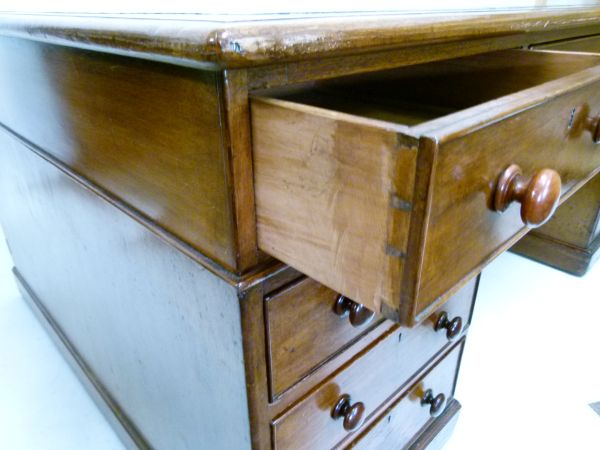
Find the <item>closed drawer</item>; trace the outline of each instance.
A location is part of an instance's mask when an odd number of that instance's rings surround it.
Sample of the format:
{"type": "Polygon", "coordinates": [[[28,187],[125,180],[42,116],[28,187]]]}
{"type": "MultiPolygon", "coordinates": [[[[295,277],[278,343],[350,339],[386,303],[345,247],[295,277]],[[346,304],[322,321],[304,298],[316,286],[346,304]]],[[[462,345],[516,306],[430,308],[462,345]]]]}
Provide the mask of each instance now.
{"type": "MultiPolygon", "coordinates": [[[[368,333],[373,340],[395,325],[379,316],[363,324],[359,323],[361,319],[369,319],[366,315],[339,314],[335,304],[339,302],[339,294],[309,278],[305,278],[270,296],[265,299],[271,399],[277,398],[289,388],[337,356],[344,358],[343,353],[368,333]]],[[[461,323],[466,326],[470,318],[477,290],[477,278],[468,283],[449,301],[444,309],[450,320],[461,317],[461,323]]],[[[429,336],[433,347],[444,345],[446,329],[441,329],[437,335],[431,331],[435,326],[433,319],[425,324],[423,332],[429,336]]],[[[410,335],[417,330],[406,329],[404,338],[411,342],[410,335]]]]}
{"type": "Polygon", "coordinates": [[[348,447],[359,449],[392,449],[403,448],[412,441],[415,436],[438,416],[451,401],[453,395],[463,347],[464,343],[456,347],[425,374],[371,424],[363,430],[361,435],[348,447]],[[438,403],[426,402],[434,398],[438,403]]]}
{"type": "Polygon", "coordinates": [[[600,105],[600,57],[596,55],[522,51],[514,50],[323,82],[281,91],[257,93],[251,103],[259,247],[327,286],[392,319],[408,323],[421,320],[492,259],[506,249],[527,231],[526,223],[536,225],[551,214],[557,201],[566,199],[597,172],[600,165],[600,150],[586,127],[595,133],[600,105]],[[504,195],[511,184],[500,177],[517,164],[523,173],[513,197],[504,195]]]}
{"type": "MultiPolygon", "coordinates": [[[[460,334],[455,335],[453,340],[449,340],[447,328],[436,331],[434,327],[444,312],[451,321],[458,317],[462,318],[463,329],[470,320],[472,305],[472,295],[464,295],[452,300],[440,311],[433,315],[416,328],[406,328],[393,323],[373,343],[335,372],[293,406],[272,422],[272,427],[275,445],[279,449],[300,449],[329,448],[359,430],[346,431],[341,420],[332,420],[331,413],[336,403],[342,395],[349,395],[352,402],[361,402],[364,406],[364,416],[368,420],[385,401],[407,386],[414,374],[445,348],[449,348],[459,338],[460,334]]],[[[314,334],[314,344],[321,339],[318,329],[314,334]]]]}

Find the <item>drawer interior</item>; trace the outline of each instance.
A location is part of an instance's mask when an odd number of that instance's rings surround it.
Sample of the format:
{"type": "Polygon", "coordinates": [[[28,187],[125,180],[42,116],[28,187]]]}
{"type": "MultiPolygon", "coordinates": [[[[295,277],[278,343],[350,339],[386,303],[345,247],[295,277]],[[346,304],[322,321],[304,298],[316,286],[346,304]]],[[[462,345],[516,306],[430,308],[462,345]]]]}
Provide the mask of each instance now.
{"type": "Polygon", "coordinates": [[[517,50],[508,50],[366,74],[316,82],[305,85],[259,93],[261,95],[368,118],[409,126],[417,125],[554,80],[600,64],[600,55],[545,51],[517,50]]]}
{"type": "Polygon", "coordinates": [[[600,106],[600,55],[526,50],[510,50],[253,93],[251,100],[252,136],[258,247],[337,292],[393,320],[411,325],[425,318],[486,265],[526,233],[530,223],[522,217],[522,207],[516,201],[502,211],[492,206],[500,174],[515,165],[528,180],[545,168],[552,168],[561,181],[559,200],[564,201],[600,170],[600,153],[585,123],[596,120],[600,106]]]}

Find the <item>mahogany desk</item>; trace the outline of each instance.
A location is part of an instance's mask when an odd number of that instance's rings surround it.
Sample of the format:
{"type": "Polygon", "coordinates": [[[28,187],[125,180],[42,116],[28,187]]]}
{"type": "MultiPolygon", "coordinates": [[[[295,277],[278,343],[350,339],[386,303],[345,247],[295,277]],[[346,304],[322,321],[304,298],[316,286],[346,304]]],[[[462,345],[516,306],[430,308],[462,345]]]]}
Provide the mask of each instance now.
{"type": "Polygon", "coordinates": [[[552,215],[557,208],[599,172],[600,54],[534,50],[532,46],[600,34],[600,9],[540,9],[488,13],[265,16],[113,16],[1,14],[0,19],[0,214],[21,288],[128,447],[146,448],[432,448],[444,444],[461,406],[452,396],[482,267],[552,215]]]}

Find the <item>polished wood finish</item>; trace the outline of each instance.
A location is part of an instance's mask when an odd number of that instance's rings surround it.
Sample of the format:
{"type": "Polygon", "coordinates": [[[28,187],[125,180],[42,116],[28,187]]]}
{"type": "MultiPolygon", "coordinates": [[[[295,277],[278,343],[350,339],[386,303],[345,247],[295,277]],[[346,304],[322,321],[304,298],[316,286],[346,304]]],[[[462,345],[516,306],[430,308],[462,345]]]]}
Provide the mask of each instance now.
{"type": "Polygon", "coordinates": [[[427,389],[423,394],[421,398],[421,406],[429,406],[429,412],[431,417],[435,417],[439,416],[445,407],[446,403],[446,396],[442,393],[435,395],[431,389],[427,389]]]}
{"type": "Polygon", "coordinates": [[[345,431],[353,431],[361,426],[365,418],[365,408],[364,403],[360,402],[352,403],[349,394],[343,394],[338,400],[332,409],[331,416],[333,420],[343,419],[343,426],[345,431]]]}
{"type": "MultiPolygon", "coordinates": [[[[594,55],[572,55],[510,51],[366,76],[290,89],[261,92],[251,100],[259,248],[368,308],[408,324],[425,318],[488,262],[511,245],[527,231],[515,206],[500,215],[494,209],[494,189],[500,173],[511,164],[518,164],[526,174],[538,173],[550,160],[563,182],[561,201],[565,200],[600,169],[600,155],[589,136],[569,136],[568,129],[573,110],[587,102],[592,110],[600,107],[600,59],[594,55]],[[505,67],[500,84],[489,92],[489,75],[505,67]]],[[[525,202],[525,219],[532,224],[543,220],[552,210],[552,201],[543,203],[544,208],[530,208],[536,202],[525,202]]],[[[552,175],[548,200],[556,200],[558,183],[552,175]]]]}
{"type": "MultiPolygon", "coordinates": [[[[442,441],[456,417],[458,405],[452,396],[456,371],[469,323],[480,268],[525,232],[512,205],[502,216],[493,211],[493,191],[500,171],[517,163],[528,177],[538,172],[546,159],[564,180],[564,200],[598,171],[598,97],[600,56],[561,53],[488,52],[600,32],[600,9],[543,9],[423,14],[219,16],[121,15],[0,14],[0,191],[0,208],[23,293],[65,350],[128,445],[143,448],[309,448],[354,445],[371,448],[408,446],[414,450],[442,441]],[[272,258],[281,242],[301,245],[287,254],[311,261],[291,268],[272,258]],[[294,221],[307,228],[261,242],[261,228],[287,226],[294,221]],[[265,192],[264,179],[284,193],[265,192]],[[386,318],[420,325],[410,329],[386,318]],[[307,194],[299,203],[290,193],[307,194]]],[[[527,222],[536,223],[540,204],[524,214],[527,222]]]]}
{"type": "MultiPolygon", "coordinates": [[[[43,150],[117,199],[126,203],[166,231],[196,248],[233,272],[239,267],[231,188],[233,176],[228,175],[228,164],[221,124],[221,89],[218,74],[164,64],[61,47],[23,40],[0,38],[0,99],[0,121],[4,126],[43,150]]],[[[227,88],[227,100],[234,105],[235,89],[227,88]]],[[[229,138],[234,152],[244,139],[229,138]]],[[[230,108],[230,116],[245,113],[240,111],[230,108]]],[[[238,191],[246,189],[238,178],[238,191]]],[[[239,131],[243,123],[241,119],[235,124],[239,131]]]]}
{"type": "Polygon", "coordinates": [[[446,330],[446,336],[448,340],[452,340],[459,336],[462,331],[463,323],[463,319],[459,316],[449,319],[447,312],[442,311],[438,316],[434,329],[438,332],[442,330],[446,330]]]}
{"type": "MultiPolygon", "coordinates": [[[[509,36],[515,40],[503,48],[510,48],[526,42],[538,42],[597,33],[600,28],[600,7],[567,7],[559,8],[534,5],[530,8],[512,8],[471,11],[457,8],[450,15],[448,9],[422,14],[373,11],[366,14],[305,13],[301,14],[216,15],[206,14],[187,15],[183,14],[33,14],[3,13],[0,17],[0,33],[8,36],[52,42],[58,44],[153,59],[208,69],[284,64],[288,62],[317,60],[352,54],[366,54],[392,48],[416,47],[425,52],[430,44],[455,43],[455,52],[466,43],[484,40],[501,41],[509,36]]],[[[438,56],[448,58],[455,55],[437,48],[438,56]]],[[[494,47],[481,45],[479,52],[491,51],[494,47]]]]}
{"type": "Polygon", "coordinates": [[[17,270],[13,268],[16,283],[22,297],[45,329],[64,358],[85,388],[87,392],[93,400],[126,448],[148,449],[149,445],[136,427],[125,414],[111,395],[96,377],[89,376],[93,371],[52,317],[41,301],[30,288],[17,270]]]}
{"type": "Polygon", "coordinates": [[[561,182],[560,175],[552,169],[543,169],[534,174],[530,179],[525,178],[520,167],[513,163],[501,173],[495,188],[494,201],[494,209],[499,212],[503,212],[515,201],[521,203],[521,218],[524,224],[530,228],[535,228],[542,225],[549,220],[557,207],[561,192],[561,182]]]}
{"type": "Polygon", "coordinates": [[[414,437],[410,443],[406,445],[407,450],[442,450],[449,439],[457,423],[461,406],[458,401],[452,399],[441,415],[434,420],[433,423],[427,425],[418,435],[414,437]]]}
{"type": "Polygon", "coordinates": [[[536,49],[551,50],[575,52],[581,52],[598,53],[600,50],[600,35],[593,35],[570,39],[562,39],[551,42],[545,42],[535,45],[531,45],[531,48],[536,49]]]}
{"type": "Polygon", "coordinates": [[[272,396],[277,397],[287,389],[321,365],[368,333],[375,332],[376,325],[381,323],[382,318],[362,327],[353,327],[346,318],[340,318],[334,310],[339,294],[318,283],[311,279],[305,278],[265,298],[265,309],[268,341],[272,396]]]}
{"type": "MultiPolygon", "coordinates": [[[[380,413],[379,417],[367,427],[361,431],[361,433],[349,447],[360,449],[372,449],[405,448],[410,442],[414,436],[419,434],[420,430],[425,429],[435,423],[435,419],[431,414],[429,404],[422,406],[422,393],[430,390],[441,393],[437,398],[443,397],[448,399],[448,407],[452,404],[452,399],[463,346],[459,342],[442,360],[432,365],[425,374],[413,381],[412,385],[401,393],[387,409],[380,413]]],[[[445,404],[437,403],[436,415],[442,414],[445,408],[445,404]]]]}
{"type": "Polygon", "coordinates": [[[224,146],[227,150],[228,163],[226,167],[227,183],[230,187],[234,207],[232,208],[234,241],[236,245],[236,250],[234,267],[239,272],[244,272],[256,265],[259,260],[256,242],[256,225],[254,201],[253,179],[248,96],[247,73],[243,70],[228,70],[223,72],[222,91],[223,104],[221,114],[224,118],[224,123],[222,129],[224,146]]]}
{"type": "MultiPolygon", "coordinates": [[[[291,449],[296,448],[330,448],[341,440],[354,439],[353,434],[359,432],[360,428],[350,432],[344,429],[341,423],[331,418],[331,413],[342,395],[347,394],[352,398],[352,402],[364,403],[366,423],[373,419],[378,408],[401,389],[406,388],[411,376],[442,352],[447,350],[455,344],[449,343],[445,335],[436,332],[434,328],[437,317],[434,315],[416,328],[406,328],[393,325],[360,354],[351,359],[343,366],[297,402],[273,420],[272,427],[275,448],[291,449]]],[[[450,314],[463,316],[469,322],[472,303],[465,304],[463,296],[463,302],[452,300],[448,305],[450,314]]]]}
{"type": "Polygon", "coordinates": [[[250,434],[239,300],[236,286],[216,276],[64,172],[40,158],[21,141],[4,130],[0,130],[0,217],[19,276],[40,301],[48,316],[74,346],[89,369],[88,373],[118,407],[117,413],[138,430],[138,439],[154,448],[250,448],[250,434]]]}
{"type": "MultiPolygon", "coordinates": [[[[600,258],[600,238],[596,237],[587,248],[582,248],[565,242],[552,239],[541,234],[531,233],[525,238],[517,242],[510,250],[521,255],[543,263],[571,274],[579,276],[585,275],[592,264],[600,258]]],[[[572,216],[571,220],[576,221],[578,216],[572,216]]],[[[567,239],[572,235],[566,234],[567,239]]]]}
{"type": "MultiPolygon", "coordinates": [[[[533,231],[511,248],[510,250],[575,275],[584,275],[593,262],[600,257],[598,250],[600,246],[600,175],[597,176],[576,193],[556,211],[553,218],[542,227],[533,231]]],[[[535,50],[547,51],[600,53],[600,36],[589,36],[580,39],[564,40],[535,46],[535,50]]],[[[585,133],[592,139],[598,136],[598,127],[597,112],[584,107],[576,111],[579,117],[575,117],[574,123],[580,125],[574,127],[573,133],[585,133]]]]}
{"type": "Polygon", "coordinates": [[[350,324],[355,327],[361,327],[368,323],[375,317],[375,313],[362,305],[353,301],[342,295],[338,295],[334,305],[334,311],[338,316],[343,317],[348,316],[350,324]]]}

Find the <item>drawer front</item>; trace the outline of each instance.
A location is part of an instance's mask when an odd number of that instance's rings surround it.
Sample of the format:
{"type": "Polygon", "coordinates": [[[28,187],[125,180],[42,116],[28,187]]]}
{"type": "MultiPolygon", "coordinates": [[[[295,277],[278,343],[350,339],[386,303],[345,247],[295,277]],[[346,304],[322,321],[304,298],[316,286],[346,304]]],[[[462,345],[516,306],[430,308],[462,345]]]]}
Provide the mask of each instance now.
{"type": "MultiPolygon", "coordinates": [[[[444,311],[451,322],[454,318],[461,317],[464,329],[470,320],[474,285],[464,289],[444,307],[442,311],[433,315],[416,328],[408,328],[392,325],[370,346],[317,387],[306,397],[273,421],[272,425],[275,445],[279,449],[312,448],[328,448],[350,435],[344,428],[341,421],[332,419],[330,412],[342,394],[349,394],[353,402],[362,402],[365,407],[365,415],[370,416],[387,399],[404,386],[414,374],[444,348],[452,345],[454,341],[448,340],[446,328],[435,331],[435,325],[444,311]]],[[[317,329],[314,334],[314,341],[321,339],[317,329]]]]}
{"type": "Polygon", "coordinates": [[[363,335],[373,330],[383,319],[378,317],[363,325],[353,326],[347,316],[342,317],[335,312],[334,307],[340,295],[308,277],[282,291],[265,299],[270,377],[271,397],[275,398],[298,381],[341,351],[349,346],[363,335]]]}
{"type": "Polygon", "coordinates": [[[523,51],[508,51],[333,81],[281,93],[264,93],[252,100],[252,110],[259,247],[329,287],[394,320],[412,324],[427,316],[466,280],[527,232],[527,225],[536,225],[549,215],[562,196],[564,201],[600,169],[600,151],[589,130],[597,126],[600,112],[600,56],[523,51]],[[522,175],[505,186],[519,186],[518,190],[502,189],[501,175],[516,164],[522,175]],[[507,190],[516,195],[501,197],[507,190]]]}
{"type": "Polygon", "coordinates": [[[236,262],[227,164],[221,132],[219,81],[215,72],[206,72],[172,65],[17,39],[0,38],[0,122],[73,170],[128,204],[162,227],[228,267],[235,267],[236,262]]]}
{"type": "Polygon", "coordinates": [[[459,280],[479,271],[483,265],[506,249],[527,231],[522,218],[522,206],[515,201],[501,214],[488,207],[494,200],[500,174],[513,163],[519,165],[526,179],[530,179],[543,168],[551,168],[561,176],[563,201],[588,181],[600,169],[600,147],[594,143],[590,133],[571,134],[569,123],[576,109],[588,104],[590,117],[600,113],[600,65],[579,73],[512,96],[510,104],[493,108],[477,117],[465,117],[463,121],[440,120],[437,125],[431,124],[431,139],[437,143],[433,151],[435,160],[432,172],[432,182],[428,189],[429,207],[427,218],[427,239],[423,242],[419,290],[417,296],[416,314],[427,314],[430,306],[459,280]]]}
{"type": "Polygon", "coordinates": [[[380,417],[370,424],[362,433],[348,448],[354,448],[364,450],[393,449],[402,448],[411,442],[416,435],[433,420],[441,412],[434,407],[433,414],[431,410],[432,406],[428,403],[422,404],[423,399],[427,393],[431,391],[431,397],[435,398],[442,395],[445,400],[444,404],[447,405],[452,399],[464,343],[457,346],[440,361],[438,362],[385,411],[380,417]]]}

